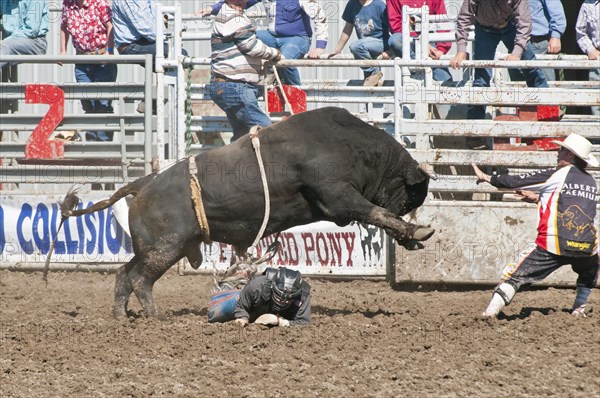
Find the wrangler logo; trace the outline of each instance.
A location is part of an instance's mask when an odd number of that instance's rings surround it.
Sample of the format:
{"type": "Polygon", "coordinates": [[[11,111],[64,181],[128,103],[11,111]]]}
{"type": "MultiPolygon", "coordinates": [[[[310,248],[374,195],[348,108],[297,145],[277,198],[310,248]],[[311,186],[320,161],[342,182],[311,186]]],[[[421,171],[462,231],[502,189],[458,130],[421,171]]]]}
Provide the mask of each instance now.
{"type": "Polygon", "coordinates": [[[577,248],[575,249],[583,250],[588,249],[591,245],[591,243],[580,242],[572,241],[567,240],[566,243],[568,247],[577,248]]]}

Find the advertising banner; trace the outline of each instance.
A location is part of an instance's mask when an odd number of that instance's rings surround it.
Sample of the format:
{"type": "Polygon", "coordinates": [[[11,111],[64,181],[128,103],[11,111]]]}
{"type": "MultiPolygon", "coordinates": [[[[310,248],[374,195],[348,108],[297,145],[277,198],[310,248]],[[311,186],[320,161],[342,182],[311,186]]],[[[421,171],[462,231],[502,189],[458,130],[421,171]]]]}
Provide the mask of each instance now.
{"type": "MultiPolygon", "coordinates": [[[[125,215],[116,215],[112,208],[86,215],[67,219],[61,231],[57,234],[61,218],[58,202],[63,195],[2,195],[0,202],[0,257],[3,265],[41,263],[45,261],[52,239],[57,236],[56,246],[52,258],[52,263],[86,263],[93,269],[93,263],[125,263],[133,257],[132,247],[125,215]]],[[[391,260],[388,253],[387,238],[382,229],[369,225],[353,223],[341,228],[330,222],[320,222],[285,230],[279,237],[280,247],[276,255],[265,266],[288,266],[307,274],[350,275],[363,275],[368,276],[385,275],[387,262],[391,260]]],[[[229,266],[234,248],[224,243],[214,242],[208,245],[200,244],[204,260],[200,270],[225,269],[229,266]]],[[[79,208],[86,208],[107,197],[107,192],[93,192],[80,195],[79,208]]],[[[256,254],[260,257],[274,240],[275,234],[262,239],[256,247],[256,254]]]]}

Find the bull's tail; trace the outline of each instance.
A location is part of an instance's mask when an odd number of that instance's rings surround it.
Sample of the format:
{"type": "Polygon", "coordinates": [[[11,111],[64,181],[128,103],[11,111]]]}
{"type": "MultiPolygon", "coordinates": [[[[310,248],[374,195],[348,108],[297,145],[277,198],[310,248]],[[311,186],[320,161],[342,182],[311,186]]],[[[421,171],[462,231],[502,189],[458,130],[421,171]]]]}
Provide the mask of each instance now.
{"type": "Polygon", "coordinates": [[[61,213],[61,219],[55,236],[50,246],[48,254],[46,259],[43,276],[43,280],[47,283],[47,276],[49,269],[50,259],[53,253],[57,237],[65,221],[72,216],[80,216],[102,210],[107,208],[126,196],[131,195],[135,196],[145,185],[154,179],[158,174],[152,173],[133,182],[124,186],[118,190],[109,198],[98,202],[86,209],[76,210],[79,200],[77,193],[78,189],[70,189],[67,193],[63,201],[59,201],[59,205],[61,213]]]}
{"type": "Polygon", "coordinates": [[[129,195],[135,196],[146,184],[154,179],[158,174],[153,173],[139,179],[131,183],[126,185],[118,190],[109,198],[98,202],[86,209],[75,210],[76,207],[79,201],[76,190],[70,190],[67,194],[65,198],[60,204],[62,217],[65,219],[72,216],[79,216],[99,211],[107,208],[119,200],[129,195]]]}

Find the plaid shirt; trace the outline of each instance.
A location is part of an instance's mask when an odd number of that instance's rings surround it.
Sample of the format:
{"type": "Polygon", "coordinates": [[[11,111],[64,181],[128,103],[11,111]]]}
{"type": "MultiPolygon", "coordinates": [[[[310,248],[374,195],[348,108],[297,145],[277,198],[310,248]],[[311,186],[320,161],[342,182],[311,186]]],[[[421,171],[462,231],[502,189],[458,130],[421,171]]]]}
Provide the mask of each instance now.
{"type": "Polygon", "coordinates": [[[98,50],[106,47],[108,40],[106,23],[111,21],[112,13],[109,4],[107,0],[84,0],[83,6],[79,7],[76,0],[64,0],[63,4],[62,19],[62,24],[72,37],[73,46],[77,52],[86,52],[98,50]]]}
{"type": "Polygon", "coordinates": [[[582,51],[587,54],[594,49],[600,49],[600,0],[587,0],[581,6],[576,24],[576,32],[577,42],[582,51]]]}

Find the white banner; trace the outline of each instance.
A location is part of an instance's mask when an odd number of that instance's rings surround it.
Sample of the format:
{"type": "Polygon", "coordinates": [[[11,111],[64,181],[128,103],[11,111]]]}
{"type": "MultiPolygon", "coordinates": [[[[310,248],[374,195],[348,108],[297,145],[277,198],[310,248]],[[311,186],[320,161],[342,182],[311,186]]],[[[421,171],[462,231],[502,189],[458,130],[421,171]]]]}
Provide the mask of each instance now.
{"type": "MultiPolygon", "coordinates": [[[[63,199],[65,195],[8,195],[2,194],[0,202],[0,251],[3,264],[28,263],[45,262],[52,239],[56,236],[61,217],[57,201],[63,199]]],[[[79,217],[69,217],[58,235],[52,261],[59,263],[124,263],[132,257],[131,241],[128,235],[121,227],[113,215],[111,208],[79,217]]],[[[106,199],[107,192],[100,192],[82,195],[78,208],[87,208],[97,201],[106,199]]]]}
{"type": "MultiPolygon", "coordinates": [[[[386,236],[381,228],[354,222],[343,228],[328,222],[318,222],[311,224],[292,228],[282,232],[279,238],[281,246],[275,257],[263,265],[275,267],[285,266],[295,269],[307,275],[315,274],[326,275],[366,275],[364,276],[386,275],[386,265],[389,258],[387,251],[386,236]]],[[[215,242],[209,245],[201,245],[204,262],[199,269],[213,270],[213,265],[218,269],[223,270],[229,266],[233,251],[230,245],[215,242]]],[[[260,257],[274,240],[276,235],[271,235],[261,240],[256,248],[256,254],[260,257]]]]}
{"type": "MultiPolygon", "coordinates": [[[[292,228],[280,234],[281,248],[267,266],[288,266],[307,274],[354,275],[386,275],[386,265],[389,260],[387,238],[382,229],[368,225],[353,223],[345,227],[339,227],[332,223],[320,222],[292,228]]],[[[0,202],[0,257],[4,265],[13,264],[44,263],[51,241],[56,235],[61,216],[57,201],[63,199],[63,195],[2,195],[0,202]]],[[[52,263],[125,263],[133,256],[129,234],[123,230],[111,208],[80,217],[71,217],[65,223],[57,238],[55,250],[52,259],[52,263]]],[[[201,269],[211,270],[215,267],[225,270],[229,265],[233,250],[230,245],[216,242],[209,245],[200,245],[204,260],[201,269]]],[[[108,192],[95,192],[81,195],[80,208],[86,208],[107,197],[108,192]]],[[[272,235],[262,239],[256,249],[256,254],[261,256],[276,237],[272,235]]]]}

